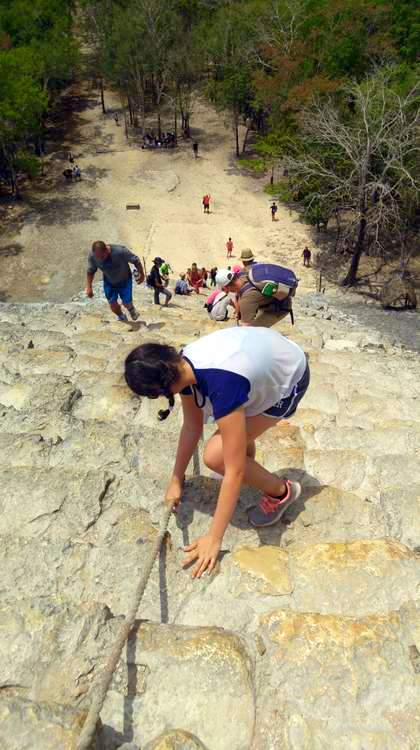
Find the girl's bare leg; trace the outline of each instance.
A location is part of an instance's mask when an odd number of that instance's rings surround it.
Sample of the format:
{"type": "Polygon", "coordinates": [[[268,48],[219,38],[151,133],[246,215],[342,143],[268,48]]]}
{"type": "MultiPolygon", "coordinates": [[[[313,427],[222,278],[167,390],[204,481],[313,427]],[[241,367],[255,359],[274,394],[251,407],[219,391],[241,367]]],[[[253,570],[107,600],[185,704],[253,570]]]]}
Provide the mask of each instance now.
{"type": "MultiPolygon", "coordinates": [[[[246,418],[248,444],[247,442],[247,455],[244,479],[244,484],[256,488],[263,492],[272,496],[279,496],[285,493],[286,487],[284,480],[280,479],[274,474],[268,471],[255,460],[255,439],[280,421],[263,415],[246,418]]],[[[218,430],[209,440],[206,444],[203,455],[204,461],[207,467],[216,472],[223,475],[224,471],[222,438],[218,430]]]]}

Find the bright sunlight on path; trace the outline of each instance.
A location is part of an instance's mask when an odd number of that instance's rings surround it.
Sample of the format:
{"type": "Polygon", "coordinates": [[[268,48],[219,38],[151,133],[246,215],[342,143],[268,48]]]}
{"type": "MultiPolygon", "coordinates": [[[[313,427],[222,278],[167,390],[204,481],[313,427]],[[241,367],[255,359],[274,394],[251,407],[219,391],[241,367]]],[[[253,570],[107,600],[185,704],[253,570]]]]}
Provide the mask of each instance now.
{"type": "Polygon", "coordinates": [[[72,140],[46,159],[47,170],[59,170],[55,189],[49,192],[26,194],[25,199],[28,205],[21,228],[1,238],[1,246],[17,244],[21,251],[12,257],[0,253],[0,273],[8,301],[67,301],[84,287],[87,251],[95,239],[127,244],[138,254],[145,257],[148,267],[155,254],[168,259],[176,271],[185,270],[194,260],[201,266],[225,265],[225,242],[231,236],[235,245],[233,264],[244,247],[251,247],[259,259],[272,259],[293,267],[301,279],[301,288],[315,289],[315,271],[303,269],[301,256],[304,245],[310,242],[309,232],[296,215],[280,205],[276,224],[271,222],[268,196],[263,193],[263,180],[241,175],[234,160],[232,135],[221,115],[200,101],[195,104],[192,135],[199,141],[199,158],[194,160],[191,141],[181,141],[176,150],[142,150],[138,145],[126,142],[123,123],[116,127],[111,111],[119,106],[117,98],[108,93],[106,99],[108,114],[103,116],[96,94],[86,90],[89,103],[79,116],[79,125],[72,140]],[[61,175],[68,149],[72,150],[84,176],[81,182],[68,184],[61,175]],[[206,191],[212,196],[210,215],[203,215],[201,200],[206,191]],[[126,211],[128,203],[140,203],[141,211],[126,211]]]}

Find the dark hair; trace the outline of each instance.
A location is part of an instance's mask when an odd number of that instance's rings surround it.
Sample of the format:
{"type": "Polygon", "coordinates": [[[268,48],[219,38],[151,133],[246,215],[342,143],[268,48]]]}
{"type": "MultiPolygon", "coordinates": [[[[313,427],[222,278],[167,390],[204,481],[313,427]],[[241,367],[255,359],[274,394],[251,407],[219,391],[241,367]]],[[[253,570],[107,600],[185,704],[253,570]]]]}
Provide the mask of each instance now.
{"type": "Polygon", "coordinates": [[[156,398],[163,395],[169,400],[169,409],[159,411],[159,420],[167,419],[175,403],[174,397],[169,388],[179,379],[179,366],[182,361],[181,356],[174,347],[157,343],[147,343],[134,348],[125,360],[125,377],[127,384],[133,392],[140,396],[144,396],[148,398],[156,398]]]}
{"type": "Polygon", "coordinates": [[[104,251],[106,250],[106,246],[105,242],[97,240],[98,241],[94,241],[92,245],[92,252],[99,251],[104,251]]]}

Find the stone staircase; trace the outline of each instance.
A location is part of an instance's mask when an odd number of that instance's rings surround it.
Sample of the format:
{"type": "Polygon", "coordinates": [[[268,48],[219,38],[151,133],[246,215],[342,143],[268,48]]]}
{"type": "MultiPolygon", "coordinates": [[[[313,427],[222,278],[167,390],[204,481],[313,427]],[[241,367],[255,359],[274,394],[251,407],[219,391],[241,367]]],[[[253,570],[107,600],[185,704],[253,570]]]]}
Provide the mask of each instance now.
{"type": "MultiPolygon", "coordinates": [[[[246,509],[258,500],[255,491],[245,488],[226,537],[215,575],[194,581],[180,567],[183,546],[208,528],[219,485],[204,471],[188,480],[184,501],[171,522],[170,534],[142,601],[138,622],[114,678],[102,715],[102,728],[95,747],[110,750],[122,747],[189,750],[414,750],[420,743],[418,689],[420,666],[419,620],[415,602],[419,584],[420,386],[416,357],[305,298],[296,302],[296,327],[282,321],[278,329],[301,345],[310,356],[312,385],[293,420],[279,424],[258,442],[258,456],[269,469],[300,478],[304,489],[300,502],[277,527],[259,531],[248,527],[246,509]]],[[[175,298],[176,308],[154,308],[149,290],[135,290],[145,325],[126,325],[113,321],[103,300],[55,305],[0,305],[1,518],[0,575],[0,747],[10,750],[73,750],[86,709],[88,691],[105,659],[156,534],[164,489],[172,466],[180,417],[178,409],[163,425],[156,418],[160,404],[131,396],[122,379],[124,355],[137,343],[158,338],[178,346],[221,325],[210,322],[202,308],[204,298],[175,298]]]]}

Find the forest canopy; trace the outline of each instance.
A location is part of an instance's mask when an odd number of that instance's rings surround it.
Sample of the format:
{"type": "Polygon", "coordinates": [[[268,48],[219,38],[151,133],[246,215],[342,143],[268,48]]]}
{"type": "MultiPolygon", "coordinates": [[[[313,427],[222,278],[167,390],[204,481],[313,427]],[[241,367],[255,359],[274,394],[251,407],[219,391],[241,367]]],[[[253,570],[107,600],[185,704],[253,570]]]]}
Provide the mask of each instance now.
{"type": "Polygon", "coordinates": [[[78,69],[98,82],[105,112],[104,87],[109,86],[118,91],[132,125],[144,131],[148,116],[154,114],[160,134],[164,112],[166,126],[189,138],[196,94],[205,95],[232,125],[234,151],[245,167],[272,174],[272,193],[301,207],[307,220],[319,228],[336,218],[342,245],[352,249],[353,261],[345,280],[352,285],[357,275],[358,257],[367,250],[385,253],[391,234],[404,246],[410,243],[418,216],[418,146],[420,5],[414,0],[106,0],[0,0],[0,178],[16,189],[16,175],[22,170],[36,173],[45,119],[58,94],[78,69]],[[280,166],[284,173],[277,185],[274,176],[280,166]],[[339,223],[346,211],[352,220],[339,223]],[[83,56],[78,53],[79,42],[83,42],[83,56]],[[382,138],[373,138],[378,127],[382,138]]]}

